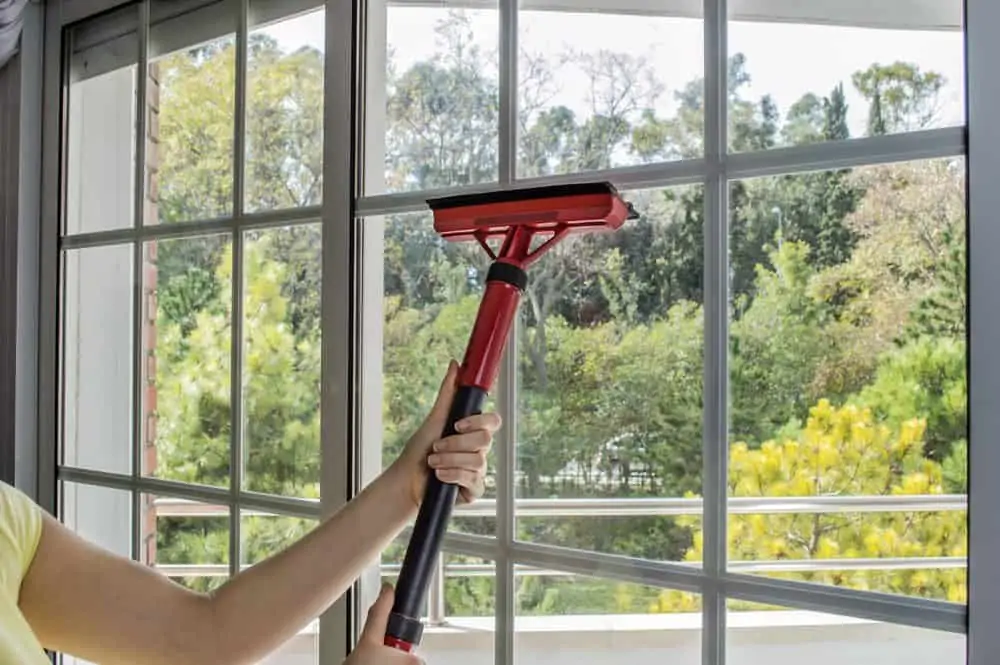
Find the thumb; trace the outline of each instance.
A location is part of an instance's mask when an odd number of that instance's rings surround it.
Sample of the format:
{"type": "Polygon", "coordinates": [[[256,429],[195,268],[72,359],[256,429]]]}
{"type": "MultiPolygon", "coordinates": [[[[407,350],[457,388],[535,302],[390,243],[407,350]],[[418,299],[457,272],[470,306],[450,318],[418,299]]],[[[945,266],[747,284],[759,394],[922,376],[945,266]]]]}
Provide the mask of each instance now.
{"type": "Polygon", "coordinates": [[[447,372],[440,386],[436,400],[426,420],[428,426],[432,426],[437,428],[437,430],[443,430],[456,392],[459,366],[455,360],[451,360],[449,364],[447,372]]]}
{"type": "Polygon", "coordinates": [[[394,589],[389,585],[384,585],[377,599],[369,609],[365,625],[363,629],[360,641],[378,645],[383,644],[385,634],[394,599],[394,589]]]}

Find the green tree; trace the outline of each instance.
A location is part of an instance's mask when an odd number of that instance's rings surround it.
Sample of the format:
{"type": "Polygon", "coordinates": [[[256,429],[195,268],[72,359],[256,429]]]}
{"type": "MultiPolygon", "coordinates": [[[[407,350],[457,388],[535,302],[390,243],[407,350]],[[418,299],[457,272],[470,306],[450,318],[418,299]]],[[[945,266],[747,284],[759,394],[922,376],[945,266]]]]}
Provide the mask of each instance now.
{"type": "Polygon", "coordinates": [[[938,95],[946,82],[943,76],[934,72],[923,72],[914,64],[898,61],[887,65],[873,64],[866,70],[855,73],[852,78],[853,85],[869,101],[868,135],[878,135],[926,128],[933,123],[938,112],[938,95]]]}
{"type": "MultiPolygon", "coordinates": [[[[907,447],[903,466],[922,469],[953,492],[964,489],[964,413],[961,409],[964,323],[964,185],[954,166],[939,162],[733,182],[730,227],[733,306],[731,368],[734,431],[749,445],[737,466],[749,475],[780,442],[808,440],[810,406],[824,399],[868,406],[874,429],[887,428],[898,441],[916,417],[927,423],[921,442],[933,462],[907,447]]],[[[566,242],[534,268],[521,316],[519,449],[521,496],[671,496],[700,491],[701,454],[704,191],[693,187],[628,193],[643,215],[618,233],[566,242]]],[[[318,478],[318,338],[321,234],[316,224],[246,238],[246,327],[251,343],[246,359],[247,481],[259,491],[314,495],[318,478]]],[[[658,117],[654,103],[663,92],[650,60],[606,49],[549,58],[522,52],[519,82],[519,174],[547,175],[642,161],[703,157],[704,83],[698,78],[680,88],[674,116],[658,117]],[[550,92],[563,58],[579,61],[593,95],[586,117],[553,103],[550,92]]],[[[161,470],[166,477],[217,484],[227,483],[230,433],[228,237],[159,243],[161,470]]],[[[462,352],[481,292],[487,262],[480,248],[442,242],[423,215],[388,215],[384,220],[384,456],[391,459],[427,410],[447,360],[462,352]]],[[[496,53],[476,47],[467,17],[458,11],[439,24],[437,56],[403,70],[389,67],[386,181],[394,190],[495,180],[498,101],[496,53]]],[[[221,43],[162,60],[161,221],[176,221],[225,214],[230,206],[233,64],[231,43],[221,43]]],[[[321,195],[322,57],[308,49],[284,54],[271,39],[255,36],[250,43],[247,204],[250,210],[315,205],[321,195]]],[[[849,137],[843,85],[825,95],[806,94],[782,116],[772,99],[747,100],[748,62],[739,53],[730,60],[730,147],[738,152],[849,137]]],[[[697,527],[668,517],[629,520],[519,520],[520,536],[566,546],[668,560],[698,548],[697,527]]],[[[654,591],[601,581],[536,579],[525,583],[518,602],[525,613],[662,610],[692,606],[692,597],[665,600],[654,591]]],[[[859,72],[853,81],[864,88],[878,124],[925,127],[937,84],[931,73],[907,77],[902,69],[890,75],[859,72]]],[[[225,561],[225,522],[170,520],[162,534],[162,561],[225,561]],[[204,557],[195,547],[207,539],[204,557]]],[[[264,518],[244,523],[244,551],[252,562],[311,527],[308,522],[264,518]]],[[[487,579],[448,581],[449,612],[491,612],[492,587],[487,579]]],[[[945,582],[884,577],[834,581],[949,598],[945,582]]],[[[774,544],[748,530],[745,550],[766,558],[774,544]]],[[[945,544],[938,530],[907,533],[932,549],[945,544]]],[[[897,524],[887,518],[861,526],[886,539],[897,524]]],[[[892,472],[889,488],[904,487],[909,475],[892,472]]],[[[815,481],[828,488],[844,478],[824,473],[815,481]]],[[[838,531],[837,547],[859,546],[838,531]]],[[[492,534],[488,520],[468,528],[492,534]]],[[[771,536],[785,524],[764,521],[771,536]]],[[[872,467],[886,460],[864,453],[872,467]]],[[[843,492],[872,489],[846,484],[843,492]]]]}

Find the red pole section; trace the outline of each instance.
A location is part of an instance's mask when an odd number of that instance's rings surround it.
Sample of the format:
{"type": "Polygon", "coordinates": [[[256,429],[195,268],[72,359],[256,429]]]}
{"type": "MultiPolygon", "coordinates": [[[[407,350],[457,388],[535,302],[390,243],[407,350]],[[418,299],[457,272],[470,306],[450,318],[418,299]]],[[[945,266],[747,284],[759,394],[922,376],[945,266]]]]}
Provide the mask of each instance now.
{"type": "Polygon", "coordinates": [[[473,328],[459,375],[459,384],[463,386],[474,386],[489,392],[495,382],[510,330],[519,305],[520,291],[513,284],[497,281],[489,281],[473,328]]]}

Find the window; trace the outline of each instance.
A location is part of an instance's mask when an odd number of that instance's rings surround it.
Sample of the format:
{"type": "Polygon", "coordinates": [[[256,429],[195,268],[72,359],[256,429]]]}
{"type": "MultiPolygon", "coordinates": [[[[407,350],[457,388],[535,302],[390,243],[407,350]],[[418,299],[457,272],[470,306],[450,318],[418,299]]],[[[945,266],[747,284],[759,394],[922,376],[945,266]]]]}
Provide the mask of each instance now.
{"type": "MultiPolygon", "coordinates": [[[[187,587],[206,592],[312,530],[320,513],[320,377],[323,232],[321,228],[324,8],[315,6],[274,15],[275,3],[174,3],[155,0],[131,5],[72,26],[66,34],[72,46],[65,68],[69,114],[67,119],[66,214],[61,241],[61,479],[63,518],[86,537],[154,568],[187,587]]],[[[316,622],[279,650],[275,662],[319,662],[320,628],[316,622]]]]}
{"type": "MultiPolygon", "coordinates": [[[[966,31],[962,2],[786,3],[769,0],[440,0],[368,0],[357,7],[313,0],[140,0],[74,23],[66,31],[63,201],[58,234],[58,472],[63,518],[82,534],[193,588],[207,590],[308,532],[345,497],[389,464],[427,411],[448,360],[462,355],[489,264],[479,247],[440,240],[424,203],[428,196],[536,184],[609,180],[635,205],[640,217],[612,235],[569,239],[533,267],[499,380],[488,402],[506,422],[491,455],[486,497],[456,511],[426,604],[422,656],[436,664],[724,663],[965,662],[969,609],[969,268],[966,31]]],[[[338,664],[346,648],[344,622],[397,574],[408,539],[404,532],[351,594],[267,662],[338,664]]]]}

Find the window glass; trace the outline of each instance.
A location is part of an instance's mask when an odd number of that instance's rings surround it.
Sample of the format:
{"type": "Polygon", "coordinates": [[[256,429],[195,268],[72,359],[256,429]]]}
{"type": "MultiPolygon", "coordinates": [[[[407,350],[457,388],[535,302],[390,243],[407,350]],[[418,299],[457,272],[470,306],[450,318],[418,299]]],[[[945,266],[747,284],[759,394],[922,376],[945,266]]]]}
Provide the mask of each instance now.
{"type": "Polygon", "coordinates": [[[495,2],[476,3],[474,8],[440,1],[415,5],[378,0],[368,4],[368,40],[366,78],[365,194],[418,190],[492,182],[498,178],[499,73],[498,46],[499,17],[495,2]]]}
{"type": "Polygon", "coordinates": [[[623,195],[641,215],[612,234],[593,234],[567,238],[532,266],[521,312],[518,367],[517,472],[517,537],[534,542],[655,560],[701,562],[692,541],[701,519],[701,502],[677,500],[700,495],[702,486],[703,282],[703,187],[627,191],[623,195]]]}
{"type": "Polygon", "coordinates": [[[729,5],[733,14],[728,26],[729,74],[729,149],[739,152],[962,125],[965,117],[963,3],[951,0],[942,3],[889,2],[870,5],[847,3],[798,3],[763,16],[737,11],[737,2],[729,5]]]}
{"type": "Polygon", "coordinates": [[[729,516],[730,557],[734,569],[860,589],[965,602],[968,537],[964,497],[967,491],[967,456],[965,171],[962,159],[946,159],[740,181],[731,184],[731,302],[729,492],[734,502],[754,497],[778,500],[763,509],[729,516]],[[781,497],[854,497],[863,502],[850,508],[781,511],[781,497]],[[893,498],[892,513],[878,510],[893,498]],[[918,504],[938,496],[941,502],[918,504]]]}
{"type": "MultiPolygon", "coordinates": [[[[681,12],[663,2],[646,3],[646,10],[638,12],[606,2],[602,11],[581,2],[578,9],[535,10],[536,3],[523,2],[518,21],[518,175],[523,177],[587,171],[654,162],[701,157],[704,128],[703,42],[704,32],[700,3],[690,3],[681,12]]],[[[561,3],[569,9],[574,3],[561,3]]]]}

